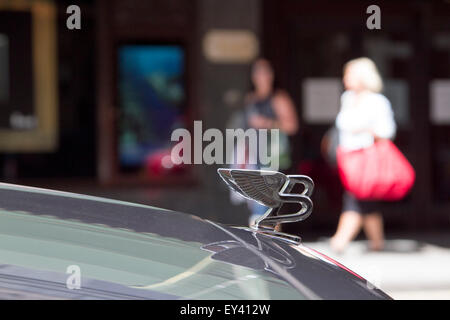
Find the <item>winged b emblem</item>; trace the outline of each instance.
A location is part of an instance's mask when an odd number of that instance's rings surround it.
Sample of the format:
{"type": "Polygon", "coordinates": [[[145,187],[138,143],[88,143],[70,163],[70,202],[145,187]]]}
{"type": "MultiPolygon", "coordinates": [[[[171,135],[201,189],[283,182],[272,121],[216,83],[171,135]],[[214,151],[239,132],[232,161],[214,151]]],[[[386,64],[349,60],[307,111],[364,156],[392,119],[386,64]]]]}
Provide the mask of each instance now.
{"type": "Polygon", "coordinates": [[[265,214],[255,221],[254,228],[267,227],[272,228],[279,223],[283,223],[301,221],[307,218],[312,212],[313,204],[310,198],[314,188],[314,183],[310,177],[302,175],[285,175],[282,173],[273,171],[238,169],[226,169],[220,168],[218,173],[228,186],[245,198],[253,200],[269,208],[265,214]],[[299,210],[290,214],[280,214],[281,207],[287,203],[291,203],[298,204],[299,210]],[[290,193],[296,184],[302,184],[304,188],[301,193],[290,193]]]}

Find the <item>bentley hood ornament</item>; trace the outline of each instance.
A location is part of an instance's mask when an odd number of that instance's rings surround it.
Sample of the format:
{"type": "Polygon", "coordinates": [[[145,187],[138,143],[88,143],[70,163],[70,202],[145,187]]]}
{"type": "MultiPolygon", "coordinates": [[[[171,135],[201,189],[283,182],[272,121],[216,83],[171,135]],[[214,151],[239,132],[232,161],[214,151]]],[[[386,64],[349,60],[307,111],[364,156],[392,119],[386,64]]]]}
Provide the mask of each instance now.
{"type": "Polygon", "coordinates": [[[218,173],[231,189],[248,199],[253,200],[267,207],[266,213],[256,220],[252,228],[259,229],[273,230],[277,224],[282,223],[301,221],[307,218],[312,212],[313,204],[310,198],[313,192],[314,184],[311,178],[303,175],[285,175],[279,172],[259,170],[233,169],[224,169],[220,168],[218,173]],[[288,214],[280,213],[282,206],[288,203],[298,204],[298,210],[288,214]],[[302,184],[304,188],[301,193],[291,193],[296,184],[302,184]]]}

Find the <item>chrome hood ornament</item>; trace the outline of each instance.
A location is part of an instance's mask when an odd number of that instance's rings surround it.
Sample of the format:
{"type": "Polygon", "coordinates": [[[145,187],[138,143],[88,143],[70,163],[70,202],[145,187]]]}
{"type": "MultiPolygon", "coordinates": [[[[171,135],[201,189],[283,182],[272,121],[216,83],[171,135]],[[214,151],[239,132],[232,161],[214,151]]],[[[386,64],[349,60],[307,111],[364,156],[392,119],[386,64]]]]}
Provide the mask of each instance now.
{"type": "Polygon", "coordinates": [[[301,221],[309,217],[312,212],[313,204],[310,198],[314,188],[314,183],[310,177],[302,175],[285,175],[279,172],[260,170],[232,169],[224,169],[220,168],[218,173],[231,189],[237,192],[242,196],[248,199],[253,200],[269,208],[264,215],[257,219],[251,227],[254,229],[263,229],[267,231],[273,230],[277,224],[301,221]],[[299,204],[299,210],[291,214],[280,214],[281,207],[287,203],[299,204]],[[296,184],[301,184],[305,187],[300,194],[290,193],[296,184]]]}

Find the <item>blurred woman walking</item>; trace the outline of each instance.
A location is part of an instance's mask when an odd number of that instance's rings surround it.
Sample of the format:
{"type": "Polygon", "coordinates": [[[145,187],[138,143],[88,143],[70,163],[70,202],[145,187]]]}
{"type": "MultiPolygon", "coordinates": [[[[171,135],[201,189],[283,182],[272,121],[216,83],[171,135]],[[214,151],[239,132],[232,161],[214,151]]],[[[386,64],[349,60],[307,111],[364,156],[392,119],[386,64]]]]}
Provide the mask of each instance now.
{"type": "MultiPolygon", "coordinates": [[[[253,90],[247,94],[245,101],[246,118],[247,128],[262,129],[279,129],[279,141],[270,141],[270,144],[277,143],[279,152],[279,166],[280,170],[287,169],[291,164],[290,159],[289,136],[296,134],[298,130],[298,119],[294,104],[290,96],[286,91],[279,89],[275,89],[274,82],[274,71],[269,61],[265,59],[261,58],[256,60],[253,64],[251,72],[251,78],[253,90]]],[[[250,203],[252,214],[249,219],[249,224],[252,225],[256,219],[265,213],[267,208],[253,201],[250,203]]],[[[253,167],[247,167],[253,169],[260,169],[262,164],[258,164],[253,167]]],[[[267,146],[267,150],[271,150],[271,146],[267,146]]]]}
{"type": "MultiPolygon", "coordinates": [[[[339,148],[345,152],[347,152],[369,148],[379,139],[393,139],[396,132],[396,126],[391,105],[387,98],[380,93],[384,85],[374,62],[366,57],[349,61],[344,67],[343,81],[345,90],[341,97],[341,108],[335,123],[339,133],[339,148]]],[[[383,250],[384,244],[383,217],[379,211],[380,201],[364,200],[359,199],[353,194],[346,190],[343,200],[343,211],[339,219],[337,230],[330,242],[332,249],[341,253],[363,228],[369,240],[370,250],[383,250]]],[[[353,174],[362,174],[355,171],[353,174]]]]}

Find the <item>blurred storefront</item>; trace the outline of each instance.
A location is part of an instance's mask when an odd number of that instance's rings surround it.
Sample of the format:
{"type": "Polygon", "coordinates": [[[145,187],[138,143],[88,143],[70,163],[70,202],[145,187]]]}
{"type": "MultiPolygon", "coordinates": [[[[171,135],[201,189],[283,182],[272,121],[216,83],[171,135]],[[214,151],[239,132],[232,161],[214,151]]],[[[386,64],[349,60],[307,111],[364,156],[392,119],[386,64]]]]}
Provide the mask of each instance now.
{"type": "Polygon", "coordinates": [[[137,185],[167,188],[176,186],[208,188],[222,197],[227,197],[227,191],[221,187],[215,171],[217,166],[198,165],[181,167],[165,166],[163,162],[171,145],[170,134],[177,127],[192,129],[193,120],[202,120],[204,128],[224,129],[233,111],[242,107],[244,97],[250,86],[249,75],[251,61],[263,55],[273,62],[278,85],[288,90],[295,102],[301,123],[299,134],[292,139],[294,160],[291,172],[311,175],[316,182],[314,217],[303,224],[301,228],[317,228],[335,225],[341,205],[341,189],[335,170],[326,163],[320,152],[321,139],[338,112],[343,64],[349,59],[365,55],[376,61],[386,82],[385,93],[392,102],[399,129],[395,142],[411,161],[417,172],[417,183],[411,195],[402,202],[386,207],[388,225],[417,230],[438,227],[448,227],[450,214],[450,3],[446,1],[380,1],[376,3],[381,9],[381,30],[369,30],[366,26],[368,3],[360,1],[230,0],[149,0],[21,1],[0,1],[0,146],[3,180],[22,181],[32,178],[49,179],[81,178],[95,180],[101,185],[137,185]],[[71,30],[66,27],[67,6],[77,4],[81,10],[81,30],[71,30]]]}

